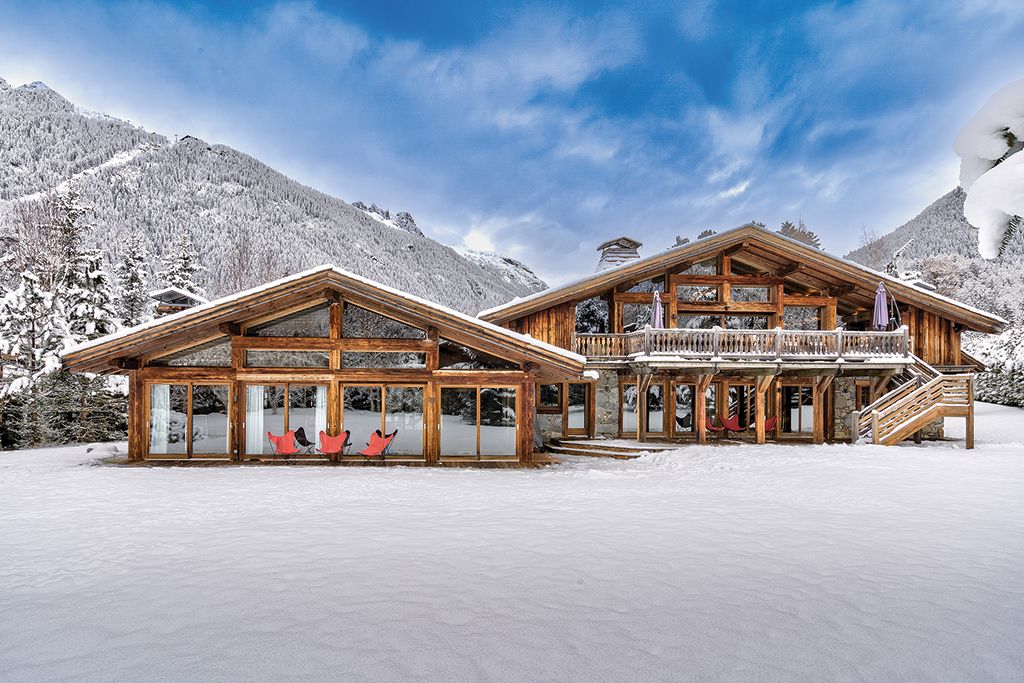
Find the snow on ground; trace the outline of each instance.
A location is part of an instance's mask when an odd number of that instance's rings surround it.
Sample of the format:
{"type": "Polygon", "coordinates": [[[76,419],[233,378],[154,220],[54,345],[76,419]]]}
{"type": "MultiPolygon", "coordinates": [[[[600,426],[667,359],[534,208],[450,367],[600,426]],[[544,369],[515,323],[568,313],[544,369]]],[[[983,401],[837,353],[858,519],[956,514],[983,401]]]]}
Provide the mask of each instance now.
{"type": "MultiPolygon", "coordinates": [[[[1024,445],[999,443],[983,408],[977,449],[968,452],[955,443],[889,448],[874,446],[695,446],[627,461],[572,458],[560,466],[539,470],[283,467],[139,468],[96,466],[81,446],[0,454],[0,669],[3,680],[96,679],[601,680],[1021,680],[1024,666],[1024,445]]],[[[1024,441],[1020,421],[1002,431],[1024,441]]]]}

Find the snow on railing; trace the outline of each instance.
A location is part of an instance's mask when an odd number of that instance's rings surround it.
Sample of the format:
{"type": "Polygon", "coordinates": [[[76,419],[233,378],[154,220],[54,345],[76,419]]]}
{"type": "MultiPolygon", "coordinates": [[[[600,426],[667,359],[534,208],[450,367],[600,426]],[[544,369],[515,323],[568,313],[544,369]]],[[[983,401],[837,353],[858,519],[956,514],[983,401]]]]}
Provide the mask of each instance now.
{"type": "Polygon", "coordinates": [[[793,330],[777,328],[771,330],[725,329],[718,327],[708,329],[646,328],[625,334],[575,334],[574,351],[591,358],[625,358],[629,356],[669,355],[695,359],[802,360],[824,360],[837,361],[843,358],[907,357],[909,353],[909,336],[906,326],[894,331],[853,332],[844,330],[793,330]]]}

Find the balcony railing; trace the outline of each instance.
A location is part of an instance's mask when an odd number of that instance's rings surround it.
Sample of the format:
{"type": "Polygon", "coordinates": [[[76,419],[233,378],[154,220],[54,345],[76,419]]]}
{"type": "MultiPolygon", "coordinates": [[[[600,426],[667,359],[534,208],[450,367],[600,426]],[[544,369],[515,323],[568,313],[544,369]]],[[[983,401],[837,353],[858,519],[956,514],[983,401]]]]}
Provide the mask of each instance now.
{"type": "Polygon", "coordinates": [[[844,358],[860,360],[871,358],[909,358],[909,335],[906,326],[894,331],[800,330],[751,330],[714,328],[708,329],[655,329],[648,327],[640,331],[623,334],[575,334],[574,351],[593,359],[614,359],[625,360],[631,357],[652,356],[667,356],[697,360],[837,361],[844,358]]]}

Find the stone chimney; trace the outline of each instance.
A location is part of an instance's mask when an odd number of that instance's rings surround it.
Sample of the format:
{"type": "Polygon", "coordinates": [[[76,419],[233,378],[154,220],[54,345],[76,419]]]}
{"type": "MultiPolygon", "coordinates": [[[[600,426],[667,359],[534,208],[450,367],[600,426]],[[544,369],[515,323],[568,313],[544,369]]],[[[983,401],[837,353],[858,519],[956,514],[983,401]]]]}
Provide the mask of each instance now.
{"type": "Polygon", "coordinates": [[[638,251],[642,243],[627,237],[620,237],[605,242],[598,246],[597,250],[601,253],[595,272],[614,267],[626,262],[640,258],[638,251]]]}

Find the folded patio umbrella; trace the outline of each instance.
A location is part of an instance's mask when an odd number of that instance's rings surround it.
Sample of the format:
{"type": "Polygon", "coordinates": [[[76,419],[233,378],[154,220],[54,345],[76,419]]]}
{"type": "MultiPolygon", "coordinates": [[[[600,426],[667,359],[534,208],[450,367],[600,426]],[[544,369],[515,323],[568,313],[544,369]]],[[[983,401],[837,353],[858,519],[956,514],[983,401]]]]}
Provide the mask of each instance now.
{"type": "Polygon", "coordinates": [[[656,290],[653,295],[652,309],[650,326],[655,329],[659,329],[664,327],[663,318],[663,308],[659,294],[656,290]]]}
{"type": "Polygon", "coordinates": [[[890,320],[889,316],[888,293],[883,283],[880,282],[876,291],[873,313],[872,326],[874,330],[887,330],[890,320]]]}

